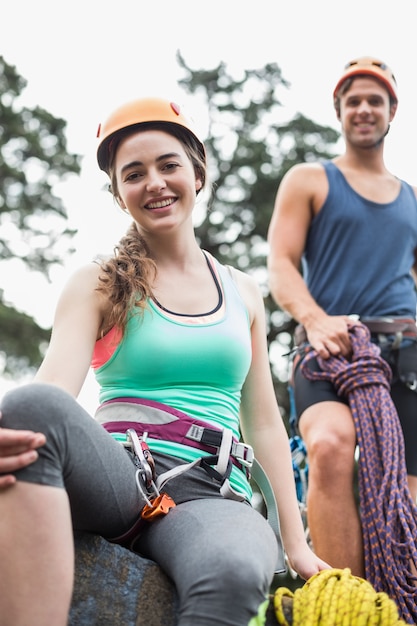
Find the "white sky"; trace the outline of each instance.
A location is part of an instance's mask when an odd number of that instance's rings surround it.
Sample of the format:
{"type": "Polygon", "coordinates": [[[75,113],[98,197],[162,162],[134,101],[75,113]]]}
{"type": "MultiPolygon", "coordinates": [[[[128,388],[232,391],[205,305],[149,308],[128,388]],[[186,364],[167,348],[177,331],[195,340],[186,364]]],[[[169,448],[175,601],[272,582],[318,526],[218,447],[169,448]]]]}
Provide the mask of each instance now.
{"type": "MultiPolygon", "coordinates": [[[[56,301],[67,275],[97,253],[109,252],[130,222],[113,204],[109,195],[101,190],[107,179],[95,165],[96,131],[98,125],[114,107],[130,99],[151,95],[164,96],[185,105],[202,130],[206,124],[206,115],[190,97],[179,90],[177,80],[183,76],[175,58],[178,49],[192,69],[211,69],[223,61],[231,72],[260,68],[275,61],[291,86],[281,94],[283,119],[291,119],[297,111],[319,123],[339,128],[332,107],[332,90],[346,62],[358,56],[367,55],[379,57],[391,66],[398,81],[400,104],[386,143],[386,165],[398,176],[417,185],[415,145],[417,139],[416,86],[417,39],[415,25],[415,2],[411,0],[351,0],[345,3],[334,0],[212,0],[206,3],[187,0],[147,0],[104,0],[94,5],[87,0],[65,3],[49,0],[9,2],[2,9],[0,53],[28,82],[21,102],[28,106],[39,105],[67,122],[66,133],[69,151],[84,155],[82,173],[79,179],[61,185],[56,191],[64,200],[71,226],[80,230],[74,242],[78,252],[52,274],[53,283],[49,286],[42,277],[21,271],[17,263],[2,264],[1,286],[8,300],[46,326],[51,325],[56,301]]],[[[96,404],[95,387],[90,380],[79,400],[91,410],[96,404]]],[[[0,379],[0,395],[10,386],[0,379]]]]}

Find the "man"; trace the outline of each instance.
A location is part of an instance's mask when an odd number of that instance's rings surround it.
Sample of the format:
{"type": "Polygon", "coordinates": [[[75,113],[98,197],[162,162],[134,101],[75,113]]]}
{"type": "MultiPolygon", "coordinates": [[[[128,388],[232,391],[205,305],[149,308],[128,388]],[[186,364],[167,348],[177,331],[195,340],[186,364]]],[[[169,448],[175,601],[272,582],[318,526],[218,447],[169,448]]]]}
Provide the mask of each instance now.
{"type": "Polygon", "coordinates": [[[417,377],[416,293],[412,273],[416,269],[417,229],[417,190],[389,172],[384,163],[384,141],[397,109],[397,85],[391,70],[383,62],[368,57],[356,59],[347,65],[334,90],[334,104],[345,142],[345,152],[330,162],[298,164],[285,175],[279,188],[269,231],[270,254],[268,264],[271,291],[276,302],[299,322],[298,335],[301,345],[294,370],[294,388],[299,430],[307,446],[309,461],[308,520],[315,552],[334,567],[350,567],[353,574],[364,577],[362,533],[353,487],[356,434],[352,415],[346,400],[337,396],[331,382],[307,380],[300,371],[304,345],[310,344],[323,359],[338,355],[348,356],[352,352],[348,330],[357,316],[368,325],[374,341],[383,343],[382,353],[393,369],[391,395],[398,411],[405,439],[408,480],[413,500],[417,495],[417,393],[412,389],[417,377]]]}

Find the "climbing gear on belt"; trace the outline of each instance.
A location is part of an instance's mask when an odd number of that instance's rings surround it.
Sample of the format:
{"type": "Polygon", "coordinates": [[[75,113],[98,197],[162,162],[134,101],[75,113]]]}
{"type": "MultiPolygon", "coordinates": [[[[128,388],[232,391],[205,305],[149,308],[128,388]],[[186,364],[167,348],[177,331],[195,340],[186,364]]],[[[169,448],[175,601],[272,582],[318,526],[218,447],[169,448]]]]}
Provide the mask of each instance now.
{"type": "Polygon", "coordinates": [[[360,320],[369,330],[372,335],[377,338],[378,342],[381,347],[389,344],[390,350],[399,350],[404,339],[408,339],[417,340],[417,327],[414,319],[408,318],[363,317],[360,320]]]}
{"type": "Polygon", "coordinates": [[[150,520],[168,513],[170,509],[174,507],[175,503],[169,495],[165,493],[161,493],[154,481],[155,475],[155,467],[149,447],[146,442],[147,436],[145,432],[140,439],[135,430],[131,428],[126,431],[127,445],[132,451],[135,465],[137,466],[136,481],[139,490],[146,502],[141,514],[141,519],[150,520]]]}
{"type": "Polygon", "coordinates": [[[333,384],[340,396],[347,397],[355,426],[359,449],[359,506],[363,536],[366,579],[379,591],[384,591],[396,601],[402,616],[409,623],[417,623],[416,583],[417,553],[417,506],[413,501],[408,487],[403,435],[398,415],[390,395],[391,369],[381,356],[379,348],[370,341],[370,330],[361,323],[349,329],[353,353],[350,361],[340,355],[323,360],[313,349],[308,348],[305,358],[300,367],[304,376],[311,380],[328,380],[333,384]],[[310,358],[316,358],[322,371],[313,371],[307,366],[310,358]]]}
{"type": "Polygon", "coordinates": [[[137,469],[135,477],[138,490],[145,501],[145,504],[138,519],[128,531],[118,537],[110,538],[109,541],[126,547],[132,549],[139,533],[144,522],[153,520],[162,515],[166,515],[176,505],[173,499],[166,493],[161,493],[155,482],[155,465],[148,445],[146,441],[147,437],[146,431],[140,438],[133,428],[128,428],[125,433],[112,433],[113,438],[130,451],[133,457],[133,461],[137,469]]]}
{"type": "Polygon", "coordinates": [[[300,436],[296,435],[290,438],[290,446],[292,459],[292,463],[296,489],[297,499],[300,503],[305,503],[308,484],[308,475],[307,452],[305,444],[303,440],[300,436]]]}
{"type": "Polygon", "coordinates": [[[406,623],[399,616],[395,602],[384,592],[378,592],[364,579],[351,575],[350,569],[330,569],[322,570],[310,578],[304,585],[293,592],[286,587],[277,587],[273,597],[275,615],[278,623],[285,626],[350,626],[364,626],[368,625],[377,626],[392,626],[406,623]],[[292,604],[292,620],[288,622],[284,610],[285,603],[292,604]]]}
{"type": "MultiPolygon", "coordinates": [[[[278,557],[276,573],[285,573],[285,560],[281,537],[278,510],[274,494],[268,478],[259,462],[254,457],[252,447],[235,439],[231,430],[227,428],[216,428],[167,405],[146,399],[129,397],[115,399],[104,403],[98,408],[95,417],[114,438],[129,447],[131,442],[126,440],[126,432],[133,431],[140,442],[149,438],[167,440],[202,450],[208,453],[191,462],[178,465],[154,478],[149,487],[153,490],[152,499],[148,493],[141,492],[147,500],[151,500],[154,505],[160,504],[162,514],[165,503],[165,499],[157,500],[160,493],[169,480],[175,478],[194,467],[202,467],[212,479],[218,482],[220,494],[224,497],[244,502],[247,497],[234,489],[229,479],[233,464],[256,482],[266,505],[268,521],[276,537],[278,548],[278,557]]],[[[146,509],[144,519],[151,520],[154,516],[146,509]]],[[[142,454],[139,448],[137,458],[142,454]]],[[[144,465],[144,460],[140,458],[140,462],[144,465]]],[[[149,471],[145,478],[149,480],[149,471]]]]}
{"type": "MultiPolygon", "coordinates": [[[[417,339],[417,326],[415,320],[411,318],[372,317],[364,317],[354,316],[356,320],[365,325],[373,335],[389,335],[394,336],[394,340],[392,344],[393,348],[399,347],[403,338],[410,338],[417,339]]],[[[303,325],[299,324],[295,329],[294,334],[294,341],[297,348],[308,341],[306,330],[303,325]]]]}

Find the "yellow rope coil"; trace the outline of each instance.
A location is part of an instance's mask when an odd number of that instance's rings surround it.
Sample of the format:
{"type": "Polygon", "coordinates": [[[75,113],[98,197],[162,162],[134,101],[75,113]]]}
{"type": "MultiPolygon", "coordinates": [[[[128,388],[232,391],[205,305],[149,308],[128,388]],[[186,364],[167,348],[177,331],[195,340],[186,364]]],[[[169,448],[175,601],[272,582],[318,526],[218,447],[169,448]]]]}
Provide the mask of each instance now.
{"type": "Polygon", "coordinates": [[[376,592],[372,585],[363,579],[352,575],[349,568],[323,570],[313,576],[300,588],[293,592],[284,587],[277,588],[274,594],[274,610],[278,623],[284,626],[291,626],[284,615],[283,604],[283,598],[288,597],[292,598],[292,626],[392,626],[406,623],[399,618],[398,610],[394,601],[384,592],[376,592]]]}

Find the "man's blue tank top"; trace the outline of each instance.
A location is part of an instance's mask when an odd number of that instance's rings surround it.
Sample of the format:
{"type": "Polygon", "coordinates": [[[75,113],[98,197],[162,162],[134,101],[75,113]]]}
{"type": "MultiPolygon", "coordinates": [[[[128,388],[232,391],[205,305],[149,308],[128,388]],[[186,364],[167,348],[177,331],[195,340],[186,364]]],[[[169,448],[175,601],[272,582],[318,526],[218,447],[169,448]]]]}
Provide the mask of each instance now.
{"type": "Polygon", "coordinates": [[[323,163],[329,183],[328,195],[319,213],[313,218],[307,240],[303,263],[303,274],[311,294],[319,305],[330,315],[357,314],[364,317],[381,316],[416,317],[416,292],[411,270],[415,261],[414,251],[417,247],[417,201],[412,187],[402,180],[399,196],[392,202],[382,204],[368,200],[360,195],[350,186],[342,173],[331,161],[323,163]]]}

